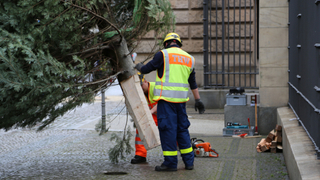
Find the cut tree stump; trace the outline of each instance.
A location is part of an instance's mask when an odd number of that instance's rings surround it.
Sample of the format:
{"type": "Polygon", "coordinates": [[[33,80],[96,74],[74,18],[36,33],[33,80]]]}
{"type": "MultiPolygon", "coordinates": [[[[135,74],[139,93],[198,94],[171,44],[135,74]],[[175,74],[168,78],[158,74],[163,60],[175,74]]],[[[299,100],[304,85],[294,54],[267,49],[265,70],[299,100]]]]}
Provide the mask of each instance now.
{"type": "Polygon", "coordinates": [[[131,77],[127,79],[120,82],[121,87],[126,100],[126,104],[129,112],[138,130],[140,138],[144,145],[147,150],[154,148],[160,145],[160,141],[159,132],[157,127],[154,121],[146,100],[146,99],[141,87],[139,78],[136,74],[131,77]]]}

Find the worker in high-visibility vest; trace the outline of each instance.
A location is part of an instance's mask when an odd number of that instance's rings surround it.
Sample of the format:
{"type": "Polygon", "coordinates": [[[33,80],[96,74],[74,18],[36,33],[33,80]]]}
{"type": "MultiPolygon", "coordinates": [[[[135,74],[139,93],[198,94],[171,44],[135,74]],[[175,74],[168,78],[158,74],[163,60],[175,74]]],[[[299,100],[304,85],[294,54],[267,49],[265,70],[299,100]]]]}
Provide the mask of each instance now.
{"type": "MultiPolygon", "coordinates": [[[[150,110],[155,123],[157,126],[157,101],[156,103],[153,99],[154,93],[153,93],[155,85],[155,82],[149,82],[146,80],[144,75],[140,73],[138,73],[140,79],[140,83],[146,98],[150,110]]],[[[132,164],[136,164],[146,162],[147,152],[139,136],[138,130],[136,128],[135,147],[135,155],[133,159],[131,161],[132,164]]]]}
{"type": "Polygon", "coordinates": [[[134,67],[144,75],[156,69],[157,71],[156,81],[153,100],[158,102],[157,109],[157,113],[158,127],[160,135],[160,139],[164,157],[164,162],[159,166],[154,167],[156,171],[177,171],[178,158],[177,157],[177,142],[186,169],[191,171],[194,167],[194,155],[191,143],[188,129],[190,125],[186,111],[186,103],[189,99],[188,94],[189,85],[195,99],[195,109],[199,111],[200,114],[204,113],[205,109],[204,105],[201,100],[195,78],[195,70],[194,72],[195,61],[194,57],[181,49],[182,41],[177,33],[168,33],[163,41],[164,49],[155,54],[154,58],[144,66],[141,62],[134,67]]]}

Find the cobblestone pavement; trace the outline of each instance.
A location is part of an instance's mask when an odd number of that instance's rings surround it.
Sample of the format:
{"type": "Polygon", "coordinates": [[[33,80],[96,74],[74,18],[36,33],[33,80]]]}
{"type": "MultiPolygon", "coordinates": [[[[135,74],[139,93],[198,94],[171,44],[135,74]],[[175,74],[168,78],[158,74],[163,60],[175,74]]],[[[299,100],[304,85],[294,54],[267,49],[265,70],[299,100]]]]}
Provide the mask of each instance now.
{"type": "MultiPolygon", "coordinates": [[[[82,129],[86,127],[80,128],[83,126],[87,124],[97,124],[100,119],[101,121],[101,99],[97,99],[94,103],[88,104],[84,104],[80,107],[67,113],[62,117],[57,118],[49,127],[51,129],[77,129],[81,128],[82,129]]],[[[120,117],[126,116],[127,111],[124,102],[125,101],[123,96],[114,96],[110,97],[107,97],[106,100],[105,104],[106,108],[106,116],[107,114],[106,120],[108,124],[114,121],[116,122],[119,118],[120,117]]],[[[92,129],[91,125],[89,129],[92,129]]],[[[123,129],[122,126],[120,130],[123,129]]]]}
{"type": "MultiPolygon", "coordinates": [[[[13,130],[6,132],[0,130],[0,179],[81,179],[174,179],[218,179],[234,180],[261,179],[289,179],[288,176],[282,153],[257,153],[255,147],[261,138],[252,138],[244,139],[228,137],[222,137],[222,130],[214,135],[204,135],[199,136],[200,132],[190,136],[200,138],[211,143],[212,147],[219,153],[219,158],[207,158],[195,157],[195,169],[191,171],[185,170],[181,158],[179,157],[178,172],[158,172],[154,171],[154,167],[161,164],[163,160],[162,151],[160,147],[148,151],[147,163],[135,165],[130,164],[130,160],[134,155],[133,151],[117,164],[112,164],[108,156],[108,150],[114,146],[114,142],[110,140],[111,134],[116,133],[122,135],[123,126],[115,124],[116,119],[112,122],[113,117],[121,111],[120,115],[122,119],[126,119],[126,112],[123,105],[123,99],[119,98],[109,100],[106,112],[110,114],[109,125],[114,125],[114,130],[100,136],[98,132],[94,130],[95,122],[98,122],[101,114],[101,103],[98,101],[92,104],[86,104],[74,111],[70,112],[58,119],[44,131],[38,132],[34,129],[27,129],[13,130]],[[106,175],[105,172],[114,173],[124,173],[121,175],[106,175]]],[[[222,110],[207,110],[205,116],[208,121],[223,118],[222,110]]],[[[194,113],[194,109],[188,109],[188,115],[195,120],[204,116],[194,113]]],[[[131,140],[132,148],[134,145],[134,137],[131,140]]],[[[127,125],[132,127],[132,122],[127,125]]]]}

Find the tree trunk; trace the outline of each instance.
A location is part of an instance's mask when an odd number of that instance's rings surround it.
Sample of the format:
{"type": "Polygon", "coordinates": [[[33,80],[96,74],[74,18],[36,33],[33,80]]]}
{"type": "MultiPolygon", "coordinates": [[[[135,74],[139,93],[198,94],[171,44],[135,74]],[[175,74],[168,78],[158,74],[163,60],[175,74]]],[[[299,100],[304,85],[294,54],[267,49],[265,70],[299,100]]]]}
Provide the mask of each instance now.
{"type": "Polygon", "coordinates": [[[135,66],[131,57],[129,53],[130,53],[127,46],[126,40],[123,38],[122,37],[121,43],[116,45],[114,45],[114,47],[116,54],[119,63],[120,71],[123,71],[124,70],[125,72],[117,76],[119,82],[120,82],[129,78],[133,75],[136,74],[134,67],[135,66]]]}
{"type": "Polygon", "coordinates": [[[160,141],[158,129],[156,126],[147,103],[146,99],[141,87],[139,78],[134,68],[134,64],[130,55],[125,39],[122,39],[121,43],[115,47],[116,54],[119,61],[119,66],[121,71],[125,70],[125,73],[118,75],[118,82],[119,80],[124,95],[126,99],[126,105],[131,117],[132,117],[139,132],[139,135],[146,149],[151,149],[160,145],[160,141]]]}

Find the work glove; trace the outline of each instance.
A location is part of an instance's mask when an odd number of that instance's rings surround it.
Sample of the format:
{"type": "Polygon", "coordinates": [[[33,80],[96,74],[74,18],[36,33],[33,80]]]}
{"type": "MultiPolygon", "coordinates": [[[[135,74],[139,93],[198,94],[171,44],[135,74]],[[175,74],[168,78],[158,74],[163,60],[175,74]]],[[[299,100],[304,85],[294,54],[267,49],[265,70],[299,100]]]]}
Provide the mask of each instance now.
{"type": "Polygon", "coordinates": [[[140,73],[141,71],[141,67],[145,65],[143,63],[139,63],[137,64],[136,64],[134,68],[138,70],[140,73]]]}
{"type": "Polygon", "coordinates": [[[199,112],[199,114],[203,114],[205,112],[205,108],[203,103],[200,99],[196,99],[195,102],[195,110],[196,112],[198,108],[199,112]]]}

